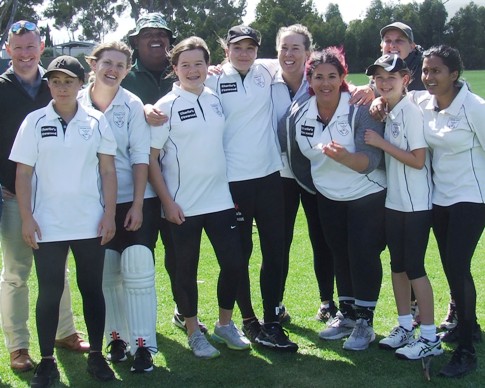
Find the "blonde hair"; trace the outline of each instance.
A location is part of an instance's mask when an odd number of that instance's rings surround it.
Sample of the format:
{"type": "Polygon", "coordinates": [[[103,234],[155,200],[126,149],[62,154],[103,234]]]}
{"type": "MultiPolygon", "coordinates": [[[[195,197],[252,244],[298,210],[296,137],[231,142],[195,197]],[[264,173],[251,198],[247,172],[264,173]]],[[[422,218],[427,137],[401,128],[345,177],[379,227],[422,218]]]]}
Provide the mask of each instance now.
{"type": "MultiPolygon", "coordinates": [[[[119,41],[115,41],[111,42],[103,43],[95,47],[89,56],[85,56],[87,63],[91,66],[93,61],[99,60],[102,56],[104,52],[109,51],[117,51],[125,55],[126,59],[127,69],[131,69],[132,56],[132,52],[130,48],[124,43],[119,41]]],[[[90,82],[94,79],[94,71],[90,71],[89,78],[90,82]]]]}

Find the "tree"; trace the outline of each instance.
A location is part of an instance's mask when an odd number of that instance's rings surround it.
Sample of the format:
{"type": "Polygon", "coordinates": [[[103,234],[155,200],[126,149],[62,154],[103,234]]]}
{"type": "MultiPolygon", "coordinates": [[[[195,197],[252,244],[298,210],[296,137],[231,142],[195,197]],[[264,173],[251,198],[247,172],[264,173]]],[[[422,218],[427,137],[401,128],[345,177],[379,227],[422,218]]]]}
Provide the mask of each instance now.
{"type": "Polygon", "coordinates": [[[415,34],[415,41],[424,47],[427,48],[433,45],[443,43],[444,39],[444,33],[446,29],[446,22],[448,15],[445,7],[440,0],[425,0],[419,7],[417,14],[419,17],[417,24],[413,24],[417,31],[415,34]]]}
{"type": "Polygon", "coordinates": [[[0,46],[2,48],[7,39],[9,30],[14,21],[19,20],[28,20],[36,22],[40,19],[34,8],[44,1],[42,0],[24,0],[20,2],[17,0],[7,0],[0,3],[0,29],[1,33],[0,42],[0,46]]]}

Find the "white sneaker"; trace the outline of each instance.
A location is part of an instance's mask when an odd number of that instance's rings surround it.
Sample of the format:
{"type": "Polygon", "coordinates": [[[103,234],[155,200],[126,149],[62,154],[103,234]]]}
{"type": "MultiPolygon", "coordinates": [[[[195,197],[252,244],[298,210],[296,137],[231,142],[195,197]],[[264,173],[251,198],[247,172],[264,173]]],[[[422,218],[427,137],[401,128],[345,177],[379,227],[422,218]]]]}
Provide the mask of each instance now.
{"type": "Polygon", "coordinates": [[[245,350],[250,348],[250,341],[246,338],[242,332],[237,329],[232,319],[229,324],[224,326],[218,326],[216,322],[212,339],[219,343],[225,343],[229,349],[236,350],[245,350]]]}
{"type": "Polygon", "coordinates": [[[421,337],[416,341],[412,342],[405,346],[396,350],[395,353],[398,358],[411,360],[415,360],[430,356],[437,356],[442,354],[443,350],[441,346],[441,341],[439,337],[433,342],[421,337]]]}
{"type": "Polygon", "coordinates": [[[356,320],[355,326],[351,334],[347,340],[343,343],[343,348],[347,350],[354,350],[358,351],[367,349],[370,343],[375,340],[375,333],[373,327],[369,325],[367,320],[361,318],[356,320]]]}
{"type": "Polygon", "coordinates": [[[319,333],[319,338],[327,340],[334,340],[343,338],[351,334],[355,326],[355,320],[349,318],[345,318],[343,314],[339,310],[335,317],[327,324],[327,328],[319,333]]]}
{"type": "Polygon", "coordinates": [[[396,349],[404,346],[411,342],[414,337],[415,332],[414,328],[411,330],[407,330],[401,326],[397,326],[393,328],[388,336],[379,341],[379,347],[386,349],[396,349]]]}
{"type": "Polygon", "coordinates": [[[203,333],[199,330],[196,330],[188,339],[188,343],[193,352],[196,357],[208,359],[215,358],[219,356],[220,352],[210,344],[203,333]]]}

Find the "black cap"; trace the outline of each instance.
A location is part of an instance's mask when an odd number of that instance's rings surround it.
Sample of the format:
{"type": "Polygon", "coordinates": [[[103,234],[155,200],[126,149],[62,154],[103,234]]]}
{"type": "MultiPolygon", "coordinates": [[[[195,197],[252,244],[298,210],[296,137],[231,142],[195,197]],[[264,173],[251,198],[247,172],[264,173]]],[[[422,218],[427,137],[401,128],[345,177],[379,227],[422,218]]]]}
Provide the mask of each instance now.
{"type": "Polygon", "coordinates": [[[396,29],[400,31],[408,38],[410,42],[414,42],[414,38],[412,28],[407,25],[401,22],[395,22],[393,23],[388,25],[384,27],[380,30],[380,34],[381,38],[382,39],[387,31],[394,29],[396,29]]]}
{"type": "Polygon", "coordinates": [[[366,70],[365,74],[369,76],[374,75],[378,67],[382,68],[388,72],[394,73],[399,71],[408,69],[406,62],[400,58],[398,54],[385,54],[376,60],[373,65],[369,66],[366,70]]]}
{"type": "Polygon", "coordinates": [[[74,78],[78,78],[83,81],[85,77],[85,72],[84,68],[79,61],[75,58],[71,56],[64,55],[56,58],[50,63],[44,76],[48,78],[52,73],[57,71],[62,72],[74,78]]]}
{"type": "Polygon", "coordinates": [[[243,25],[239,25],[231,28],[228,32],[227,39],[227,43],[235,43],[244,39],[250,39],[254,41],[259,47],[261,43],[261,39],[259,31],[256,30],[248,26],[243,25]]]}

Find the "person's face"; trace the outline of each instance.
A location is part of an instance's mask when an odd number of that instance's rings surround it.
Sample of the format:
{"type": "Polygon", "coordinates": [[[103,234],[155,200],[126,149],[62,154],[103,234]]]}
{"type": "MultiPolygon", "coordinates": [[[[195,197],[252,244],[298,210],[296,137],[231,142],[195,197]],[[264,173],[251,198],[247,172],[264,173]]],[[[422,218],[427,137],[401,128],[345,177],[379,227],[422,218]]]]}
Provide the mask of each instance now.
{"type": "Polygon", "coordinates": [[[27,32],[21,35],[12,34],[6,46],[7,53],[8,53],[12,60],[12,65],[15,72],[17,74],[22,78],[31,77],[37,73],[41,55],[44,50],[44,42],[41,41],[39,36],[34,32],[27,32]]]}
{"type": "Polygon", "coordinates": [[[388,72],[382,68],[378,68],[375,72],[373,77],[375,82],[376,87],[380,95],[384,97],[389,101],[399,101],[404,91],[405,85],[410,77],[407,75],[403,76],[398,72],[388,72]]]}
{"type": "Polygon", "coordinates": [[[179,57],[177,65],[172,66],[179,80],[181,88],[195,94],[199,94],[202,92],[207,75],[208,70],[208,66],[205,60],[203,51],[199,49],[195,49],[182,52],[179,57]]]}
{"type": "Polygon", "coordinates": [[[415,43],[409,41],[407,37],[402,31],[395,29],[391,29],[385,33],[382,39],[381,44],[382,54],[397,54],[401,59],[405,60],[408,56],[415,48],[415,43]]]}
{"type": "Polygon", "coordinates": [[[278,50],[278,60],[283,73],[283,76],[293,74],[298,74],[303,77],[305,63],[311,53],[305,50],[304,40],[304,36],[298,33],[292,32],[285,32],[280,38],[278,50]]]}
{"type": "Polygon", "coordinates": [[[55,106],[66,106],[77,103],[76,102],[77,95],[83,84],[81,80],[77,78],[72,77],[60,71],[56,71],[48,76],[48,84],[52,97],[55,101],[55,106]]]}
{"type": "Polygon", "coordinates": [[[103,51],[100,58],[92,62],[91,67],[96,75],[96,82],[99,82],[107,86],[115,87],[117,88],[128,73],[130,69],[127,62],[127,56],[121,52],[116,50],[106,50],[108,51],[103,51]]]}
{"type": "Polygon", "coordinates": [[[331,64],[325,63],[317,66],[313,72],[309,82],[319,102],[325,102],[334,103],[340,99],[340,88],[345,77],[344,75],[340,76],[337,68],[331,64]]]}
{"type": "Polygon", "coordinates": [[[243,74],[247,73],[257,57],[258,47],[256,43],[251,39],[247,38],[235,43],[230,43],[226,51],[227,58],[236,70],[243,74]]]}
{"type": "Polygon", "coordinates": [[[434,56],[425,57],[423,61],[422,72],[422,81],[424,85],[429,93],[438,97],[448,95],[452,95],[454,90],[454,83],[458,77],[458,72],[456,71],[450,72],[449,68],[445,65],[440,57],[434,56]]]}
{"type": "Polygon", "coordinates": [[[134,40],[135,46],[138,50],[139,58],[144,65],[149,67],[151,71],[156,66],[161,68],[157,70],[163,70],[163,66],[167,59],[166,55],[170,45],[169,32],[164,29],[158,28],[143,28],[135,38],[134,40]]]}

